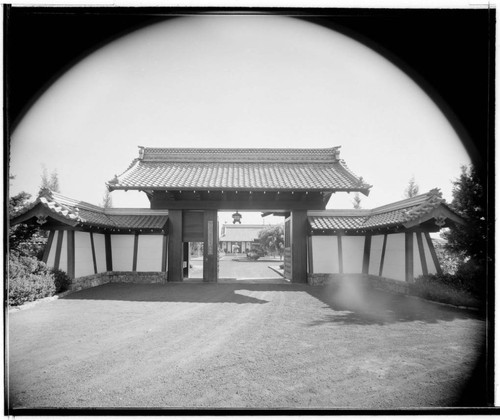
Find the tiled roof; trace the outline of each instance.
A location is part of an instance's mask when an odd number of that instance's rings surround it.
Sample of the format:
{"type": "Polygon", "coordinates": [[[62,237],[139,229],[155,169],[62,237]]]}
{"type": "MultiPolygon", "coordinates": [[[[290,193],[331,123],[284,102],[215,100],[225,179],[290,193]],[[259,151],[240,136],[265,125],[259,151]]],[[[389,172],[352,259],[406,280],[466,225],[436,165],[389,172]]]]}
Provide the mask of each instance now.
{"type": "Polygon", "coordinates": [[[371,186],[355,175],[348,169],[344,161],[339,159],[339,147],[324,149],[180,149],[158,148],[140,148],[139,158],[134,160],[126,171],[107,183],[110,190],[122,189],[155,190],[242,190],[267,191],[291,190],[314,191],[358,191],[368,194],[371,186]]]}
{"type": "Polygon", "coordinates": [[[110,208],[104,208],[81,201],[77,201],[46,189],[37,199],[34,203],[19,214],[11,221],[14,223],[31,210],[37,208],[41,210],[40,214],[45,214],[57,216],[59,220],[64,219],[74,226],[78,225],[90,227],[91,226],[100,228],[120,230],[127,229],[146,229],[156,231],[166,229],[166,225],[168,218],[168,212],[164,210],[138,209],[110,208]]]}
{"type": "Polygon", "coordinates": [[[426,193],[421,195],[369,210],[357,210],[353,209],[345,210],[328,210],[320,212],[308,212],[308,219],[310,226],[313,231],[360,231],[403,226],[409,222],[416,220],[430,213],[439,207],[444,207],[450,214],[451,212],[444,203],[441,193],[438,189],[434,189],[426,193]]]}

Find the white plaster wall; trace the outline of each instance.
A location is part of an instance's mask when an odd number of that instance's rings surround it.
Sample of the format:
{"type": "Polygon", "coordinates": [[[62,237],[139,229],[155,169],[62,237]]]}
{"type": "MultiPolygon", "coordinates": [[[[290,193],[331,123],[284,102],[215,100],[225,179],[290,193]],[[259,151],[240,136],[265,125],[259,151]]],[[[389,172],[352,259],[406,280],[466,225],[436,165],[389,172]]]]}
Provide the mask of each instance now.
{"type": "MultiPolygon", "coordinates": [[[[420,254],[418,246],[417,236],[416,232],[412,234],[413,240],[413,268],[414,272],[413,273],[415,279],[423,274],[422,262],[421,261],[420,254]]],[[[422,239],[425,240],[425,238],[422,239]]]]}
{"type": "Polygon", "coordinates": [[[67,272],[68,268],[67,267],[67,231],[60,231],[63,235],[62,245],[60,258],[59,269],[63,271],[67,272]]]}
{"type": "Polygon", "coordinates": [[[106,264],[105,241],[105,235],[103,234],[94,233],[93,235],[96,258],[97,269],[98,273],[106,272],[106,264]]]}
{"type": "Polygon", "coordinates": [[[312,236],[312,248],[313,270],[314,273],[339,273],[338,250],[337,236],[312,236]]]}
{"type": "Polygon", "coordinates": [[[112,258],[113,266],[113,271],[132,271],[133,265],[134,239],[134,235],[111,235],[112,258]]]}
{"type": "Polygon", "coordinates": [[[79,277],[94,274],[94,270],[90,235],[91,234],[87,232],[83,232],[75,231],[75,277],[79,277]]]}
{"type": "Polygon", "coordinates": [[[46,265],[47,264],[48,267],[54,267],[55,257],[57,245],[57,241],[59,233],[59,231],[55,231],[54,236],[49,253],[46,265]]]}
{"type": "Polygon", "coordinates": [[[422,234],[423,241],[425,254],[426,259],[427,263],[428,271],[429,274],[436,274],[437,272],[437,267],[435,266],[433,258],[426,239],[424,234],[422,234]]]}
{"type": "Polygon", "coordinates": [[[163,241],[163,235],[139,235],[138,242],[137,271],[161,271],[161,264],[163,241]]]}
{"type": "Polygon", "coordinates": [[[365,236],[342,236],[342,247],[343,269],[343,273],[362,273],[362,267],[364,248],[365,236]]]}
{"type": "Polygon", "coordinates": [[[384,235],[373,235],[371,241],[370,257],[369,266],[369,274],[378,276],[379,274],[383,243],[384,235]]]}
{"type": "Polygon", "coordinates": [[[389,234],[387,238],[387,243],[382,275],[384,277],[397,280],[405,281],[405,233],[399,233],[397,234],[389,234]]]}

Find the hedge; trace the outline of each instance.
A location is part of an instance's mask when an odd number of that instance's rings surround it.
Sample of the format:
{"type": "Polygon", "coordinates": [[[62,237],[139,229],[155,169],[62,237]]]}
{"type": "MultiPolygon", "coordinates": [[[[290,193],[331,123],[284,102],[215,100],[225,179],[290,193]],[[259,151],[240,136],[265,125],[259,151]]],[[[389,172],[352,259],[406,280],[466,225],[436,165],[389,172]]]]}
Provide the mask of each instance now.
{"type": "Polygon", "coordinates": [[[52,296],[56,293],[62,292],[68,289],[72,279],[63,271],[49,268],[46,264],[34,257],[25,256],[15,252],[10,252],[8,269],[9,273],[8,290],[8,300],[9,306],[15,306],[46,297],[52,296]]]}

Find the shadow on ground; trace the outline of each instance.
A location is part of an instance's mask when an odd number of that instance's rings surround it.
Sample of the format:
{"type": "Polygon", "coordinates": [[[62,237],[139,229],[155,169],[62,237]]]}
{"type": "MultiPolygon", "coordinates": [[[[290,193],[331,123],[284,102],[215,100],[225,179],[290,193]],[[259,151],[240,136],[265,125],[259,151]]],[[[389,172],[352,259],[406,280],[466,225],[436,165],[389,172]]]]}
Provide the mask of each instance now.
{"type": "Polygon", "coordinates": [[[283,284],[260,282],[218,283],[175,283],[142,285],[136,284],[111,283],[69,294],[61,299],[74,300],[101,300],[151,302],[235,303],[240,304],[252,303],[257,304],[264,304],[270,301],[238,293],[238,291],[286,292],[290,293],[297,292],[306,293],[322,302],[332,310],[322,318],[310,323],[310,327],[331,323],[366,325],[374,324],[381,325],[393,323],[419,321],[429,323],[459,319],[483,319],[477,312],[434,303],[419,299],[386,293],[366,287],[361,282],[349,281],[339,285],[311,286],[304,284],[283,284]]]}

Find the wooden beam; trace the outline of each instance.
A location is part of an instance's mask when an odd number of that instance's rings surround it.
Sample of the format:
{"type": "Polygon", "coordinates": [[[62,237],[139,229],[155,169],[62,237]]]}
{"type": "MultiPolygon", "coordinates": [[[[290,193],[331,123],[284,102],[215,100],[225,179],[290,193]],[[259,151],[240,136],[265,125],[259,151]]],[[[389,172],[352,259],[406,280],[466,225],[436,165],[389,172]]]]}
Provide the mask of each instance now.
{"type": "Polygon", "coordinates": [[[96,257],[95,246],[93,234],[93,232],[90,232],[90,238],[92,255],[94,271],[95,274],[99,273],[98,272],[96,257]]]}
{"type": "Polygon", "coordinates": [[[337,234],[337,254],[339,261],[339,273],[341,273],[341,275],[344,271],[344,258],[342,252],[342,236],[339,232],[339,234],[337,234]]]}
{"type": "Polygon", "coordinates": [[[426,239],[429,248],[435,267],[438,274],[442,274],[443,272],[441,267],[431,238],[429,233],[425,231],[424,235],[426,239]]]}
{"type": "Polygon", "coordinates": [[[423,275],[427,276],[428,274],[428,270],[425,253],[424,246],[423,247],[422,232],[420,231],[416,231],[418,232],[415,232],[417,238],[417,242],[418,246],[420,259],[422,270],[423,275]]]}
{"type": "MultiPolygon", "coordinates": [[[[252,201],[246,200],[240,200],[204,201],[191,201],[187,200],[171,201],[160,198],[151,200],[151,209],[157,209],[180,210],[261,210],[283,211],[296,210],[324,210],[326,203],[320,200],[310,201],[283,200],[277,201],[273,199],[268,201],[253,199],[252,201]]],[[[224,196],[229,195],[225,192],[224,196]]]]}
{"type": "Polygon", "coordinates": [[[52,245],[55,233],[53,230],[51,230],[45,247],[43,255],[42,260],[44,263],[47,263],[48,259],[52,245]]]}
{"type": "Polygon", "coordinates": [[[167,270],[167,265],[168,245],[168,235],[163,235],[162,252],[161,272],[166,272],[167,270]]]}
{"type": "Polygon", "coordinates": [[[311,275],[312,274],[314,273],[313,258],[312,236],[308,236],[307,248],[308,252],[307,254],[308,256],[308,271],[311,275]]]}
{"type": "Polygon", "coordinates": [[[112,253],[111,236],[109,233],[105,233],[105,245],[106,265],[106,271],[110,271],[109,272],[113,271],[112,253]]]}
{"type": "Polygon", "coordinates": [[[54,267],[55,269],[59,269],[60,261],[62,246],[64,231],[60,230],[59,229],[58,234],[56,248],[56,252],[55,256],[54,267]]]}
{"type": "Polygon", "coordinates": [[[405,232],[405,282],[414,282],[414,272],[413,249],[413,232],[405,232]]]}
{"type": "Polygon", "coordinates": [[[138,233],[135,233],[134,237],[134,241],[133,260],[133,264],[132,271],[137,271],[137,265],[138,249],[138,245],[139,237],[138,233]]]}
{"type": "Polygon", "coordinates": [[[169,224],[168,247],[168,282],[181,282],[183,279],[183,269],[182,265],[183,261],[182,225],[183,214],[182,210],[171,210],[169,213],[169,224]]]}
{"type": "Polygon", "coordinates": [[[370,250],[371,252],[371,234],[370,236],[369,234],[365,236],[364,249],[363,254],[362,273],[364,274],[368,274],[369,272],[370,250]]]}
{"type": "Polygon", "coordinates": [[[67,238],[67,273],[70,278],[73,279],[75,278],[75,231],[73,230],[68,230],[67,233],[68,237],[67,238]]]}
{"type": "Polygon", "coordinates": [[[386,247],[387,243],[387,239],[388,235],[386,234],[384,234],[384,236],[382,248],[380,265],[379,270],[379,276],[382,277],[383,272],[383,268],[385,259],[386,247]]]}

